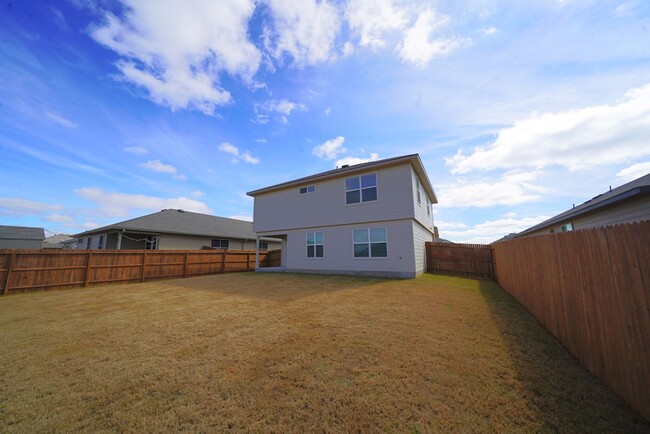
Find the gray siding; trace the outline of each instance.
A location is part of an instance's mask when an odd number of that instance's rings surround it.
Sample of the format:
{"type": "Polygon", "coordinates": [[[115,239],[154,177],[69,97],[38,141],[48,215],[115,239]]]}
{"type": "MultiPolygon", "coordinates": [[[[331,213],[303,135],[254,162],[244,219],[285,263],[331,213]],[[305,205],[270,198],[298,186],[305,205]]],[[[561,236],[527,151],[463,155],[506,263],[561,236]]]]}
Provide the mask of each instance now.
{"type": "Polygon", "coordinates": [[[291,230],[287,232],[287,239],[286,248],[283,252],[283,259],[287,258],[284,266],[290,271],[328,272],[378,275],[400,277],[415,277],[417,273],[415,265],[412,219],[405,220],[349,225],[310,228],[291,230]],[[387,229],[387,238],[388,258],[354,258],[353,251],[353,229],[383,227],[387,229]],[[306,251],[306,233],[322,231],[324,235],[324,258],[307,258],[306,251]]]}
{"type": "Polygon", "coordinates": [[[420,275],[426,272],[426,254],[425,243],[433,241],[433,236],[431,232],[424,228],[419,224],[413,220],[412,224],[413,228],[414,252],[416,275],[420,275]]]}
{"type": "Polygon", "coordinates": [[[0,239],[0,249],[42,249],[42,240],[32,240],[10,239],[0,239]]]}
{"type": "Polygon", "coordinates": [[[423,226],[433,231],[433,218],[431,210],[431,197],[428,196],[425,190],[422,186],[421,179],[420,182],[420,203],[418,203],[417,196],[417,185],[418,175],[411,167],[411,176],[412,178],[411,187],[413,198],[414,215],[416,220],[423,226]],[[429,213],[427,213],[427,198],[429,205],[429,213]]]}
{"type": "Polygon", "coordinates": [[[317,186],[315,193],[299,195],[299,186],[255,196],[254,213],[254,228],[255,232],[278,231],[300,228],[341,225],[372,221],[397,220],[407,218],[415,218],[411,192],[412,171],[410,163],[377,170],[371,170],[361,173],[377,173],[377,182],[378,200],[364,203],[347,205],[345,201],[345,176],[339,178],[308,184],[317,186]]]}

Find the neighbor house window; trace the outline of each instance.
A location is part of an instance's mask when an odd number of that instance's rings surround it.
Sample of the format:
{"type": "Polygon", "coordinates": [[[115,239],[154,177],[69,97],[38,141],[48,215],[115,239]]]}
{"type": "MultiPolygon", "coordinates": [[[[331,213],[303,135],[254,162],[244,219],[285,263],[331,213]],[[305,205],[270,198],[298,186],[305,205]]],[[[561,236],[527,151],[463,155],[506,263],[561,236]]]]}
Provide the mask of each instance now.
{"type": "Polygon", "coordinates": [[[100,235],[99,238],[98,249],[103,249],[104,245],[104,235],[100,235]]]}
{"type": "Polygon", "coordinates": [[[223,239],[212,239],[211,242],[211,247],[221,249],[227,250],[229,247],[229,240],[223,239]]]}
{"type": "Polygon", "coordinates": [[[387,257],[387,237],[386,228],[372,228],[368,229],[359,229],[353,231],[354,258],[383,257],[387,257]]]}
{"type": "Polygon", "coordinates": [[[566,232],[573,231],[573,227],[572,223],[569,223],[562,226],[561,229],[562,232],[566,232]]]}
{"type": "Polygon", "coordinates": [[[315,185],[311,185],[311,186],[302,187],[299,189],[299,193],[302,194],[314,193],[316,191],[316,187],[315,185]]]}
{"type": "Polygon", "coordinates": [[[86,240],[86,249],[90,249],[91,247],[91,237],[88,237],[86,240]]]}
{"type": "Polygon", "coordinates": [[[416,184],[417,198],[418,204],[421,204],[421,198],[420,187],[420,183],[419,178],[416,178],[416,184]]]}
{"type": "Polygon", "coordinates": [[[346,197],[346,204],[352,204],[377,200],[377,178],[376,174],[369,174],[345,179],[346,197]]]}
{"type": "Polygon", "coordinates": [[[430,209],[431,205],[429,201],[428,196],[426,201],[427,205],[427,215],[430,216],[431,209],[430,211],[430,209]]]}
{"type": "Polygon", "coordinates": [[[159,237],[157,236],[147,236],[145,240],[145,249],[148,250],[157,250],[157,246],[159,237]]]}
{"type": "Polygon", "coordinates": [[[308,232],[306,236],[307,258],[324,258],[324,232],[308,232]]]}
{"type": "Polygon", "coordinates": [[[268,242],[260,242],[259,245],[259,250],[264,250],[264,251],[268,250],[268,242]]]}

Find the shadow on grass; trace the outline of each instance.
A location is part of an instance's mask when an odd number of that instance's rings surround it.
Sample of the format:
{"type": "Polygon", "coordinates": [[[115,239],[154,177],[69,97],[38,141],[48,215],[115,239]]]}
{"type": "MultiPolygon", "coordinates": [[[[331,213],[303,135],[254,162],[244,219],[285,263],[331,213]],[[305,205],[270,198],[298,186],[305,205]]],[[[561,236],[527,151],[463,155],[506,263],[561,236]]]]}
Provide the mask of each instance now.
{"type": "Polygon", "coordinates": [[[221,274],[166,281],[168,285],[180,288],[199,290],[215,291],[224,295],[263,300],[289,302],[326,293],[334,293],[347,290],[362,290],[387,281],[387,279],[339,275],[327,275],[284,273],[263,273],[248,272],[242,273],[221,274]]]}
{"type": "Polygon", "coordinates": [[[558,340],[553,336],[513,298],[492,281],[480,281],[480,292],[490,308],[490,312],[508,350],[519,382],[524,385],[527,402],[539,416],[545,430],[560,432],[632,432],[645,433],[650,432],[650,423],[632,409],[578,362],[558,340]]]}

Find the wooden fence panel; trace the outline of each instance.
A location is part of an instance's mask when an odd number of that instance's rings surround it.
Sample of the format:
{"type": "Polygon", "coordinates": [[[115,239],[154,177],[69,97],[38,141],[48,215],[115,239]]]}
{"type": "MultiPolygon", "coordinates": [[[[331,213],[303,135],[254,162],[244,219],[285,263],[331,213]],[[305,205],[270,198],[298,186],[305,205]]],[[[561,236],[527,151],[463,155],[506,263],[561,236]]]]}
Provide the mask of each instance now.
{"type": "MultiPolygon", "coordinates": [[[[44,289],[57,289],[114,283],[122,283],[171,278],[187,277],[230,272],[253,271],[255,267],[255,251],[202,250],[190,251],[111,250],[48,251],[38,250],[0,250],[0,293],[4,294],[44,289]]],[[[269,252],[260,252],[260,261],[269,262],[269,252]]]]}
{"type": "Polygon", "coordinates": [[[525,307],[574,354],[577,359],[647,418],[650,417],[650,317],[650,221],[637,223],[509,240],[492,245],[498,283],[525,307]]]}
{"type": "Polygon", "coordinates": [[[483,278],[494,278],[494,272],[491,254],[491,247],[487,245],[442,243],[434,242],[428,242],[425,244],[427,260],[427,272],[434,273],[483,278]]]}

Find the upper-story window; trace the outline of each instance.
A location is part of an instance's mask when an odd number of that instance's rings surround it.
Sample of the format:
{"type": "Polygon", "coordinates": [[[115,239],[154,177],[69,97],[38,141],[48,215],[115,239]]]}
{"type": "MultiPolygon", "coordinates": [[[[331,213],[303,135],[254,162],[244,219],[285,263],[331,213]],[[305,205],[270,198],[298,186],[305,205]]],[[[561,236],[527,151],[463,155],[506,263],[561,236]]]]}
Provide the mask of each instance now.
{"type": "Polygon", "coordinates": [[[311,185],[309,186],[302,187],[299,189],[299,193],[302,194],[314,193],[316,191],[316,187],[315,185],[311,185]]]}
{"type": "Polygon", "coordinates": [[[346,204],[352,204],[377,200],[377,177],[375,173],[348,178],[345,181],[346,195],[346,204]]]}
{"type": "Polygon", "coordinates": [[[426,201],[427,207],[427,216],[430,216],[431,209],[429,208],[431,208],[431,204],[430,204],[428,196],[427,197],[426,201]]]}
{"type": "Polygon", "coordinates": [[[420,187],[420,183],[419,178],[416,177],[416,184],[417,198],[418,204],[421,204],[421,198],[420,187]]]}

